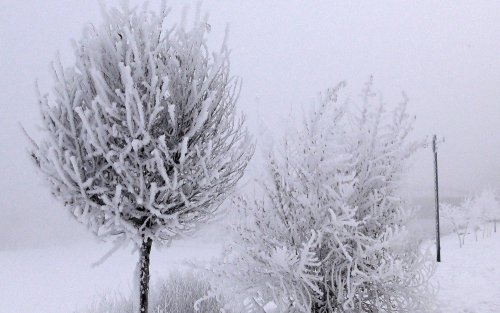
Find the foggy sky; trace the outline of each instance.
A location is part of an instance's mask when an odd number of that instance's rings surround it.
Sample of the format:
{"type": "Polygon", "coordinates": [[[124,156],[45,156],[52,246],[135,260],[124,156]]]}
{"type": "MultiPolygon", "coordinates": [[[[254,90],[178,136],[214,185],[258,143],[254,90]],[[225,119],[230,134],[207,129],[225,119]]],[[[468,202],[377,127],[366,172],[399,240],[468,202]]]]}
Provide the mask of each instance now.
{"type": "MultiPolygon", "coordinates": [[[[409,111],[417,116],[414,138],[435,134],[446,139],[439,149],[441,187],[443,195],[462,195],[490,186],[499,186],[500,172],[500,3],[491,1],[379,1],[360,1],[355,4],[350,1],[203,1],[203,10],[210,12],[211,42],[220,43],[226,24],[230,25],[229,45],[231,49],[232,73],[242,78],[244,84],[238,106],[247,116],[250,129],[257,138],[265,128],[276,138],[288,124],[286,117],[302,115],[301,106],[312,104],[319,92],[342,81],[349,83],[340,95],[356,100],[364,83],[370,75],[374,76],[375,90],[383,93],[385,102],[395,104],[401,99],[401,92],[405,91],[410,98],[409,111]]],[[[98,1],[33,1],[2,0],[0,4],[0,140],[0,248],[39,244],[43,242],[69,242],[86,236],[82,226],[70,219],[59,203],[51,198],[43,180],[37,175],[26,154],[28,144],[18,126],[20,122],[36,137],[39,116],[33,83],[37,78],[43,92],[49,92],[52,83],[49,65],[58,50],[65,65],[70,65],[72,60],[70,40],[79,38],[84,25],[89,22],[100,24],[98,1]]],[[[428,148],[419,152],[407,181],[407,189],[415,195],[431,195],[433,190],[432,155],[428,148]]],[[[187,1],[171,1],[173,21],[187,1]]],[[[158,7],[154,1],[150,7],[158,7]]]]}

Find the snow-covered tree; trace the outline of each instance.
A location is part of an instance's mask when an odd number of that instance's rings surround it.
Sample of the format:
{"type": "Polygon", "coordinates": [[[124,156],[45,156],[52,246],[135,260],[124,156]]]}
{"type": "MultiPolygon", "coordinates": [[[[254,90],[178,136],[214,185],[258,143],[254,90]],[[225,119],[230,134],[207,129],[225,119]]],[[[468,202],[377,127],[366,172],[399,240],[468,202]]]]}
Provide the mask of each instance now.
{"type": "Polygon", "coordinates": [[[468,231],[470,220],[469,212],[467,207],[470,207],[471,199],[465,199],[461,205],[456,206],[446,202],[440,203],[440,211],[442,214],[444,221],[450,223],[453,232],[457,234],[459,242],[459,246],[462,247],[464,243],[466,235],[468,231]]]}
{"type": "Polygon", "coordinates": [[[476,197],[475,197],[465,199],[461,205],[467,212],[467,216],[469,225],[469,229],[474,232],[475,240],[478,241],[478,233],[483,227],[486,222],[486,218],[484,209],[481,203],[478,203],[476,197]]]}
{"type": "Polygon", "coordinates": [[[485,195],[485,202],[488,204],[486,205],[488,212],[487,217],[489,221],[493,223],[493,228],[495,233],[497,230],[497,224],[500,220],[500,198],[499,194],[492,189],[487,189],[484,191],[485,195]]]}
{"type": "Polygon", "coordinates": [[[434,266],[428,255],[421,252],[418,242],[411,241],[403,228],[412,211],[398,193],[398,187],[408,159],[420,144],[408,141],[407,137],[412,128],[412,118],[406,112],[407,98],[393,111],[387,113],[382,102],[375,103],[370,81],[364,91],[361,106],[350,102],[339,104],[337,97],[340,86],[329,90],[320,97],[319,104],[305,120],[302,128],[295,130],[285,138],[280,153],[270,153],[267,165],[269,176],[261,181],[261,196],[242,195],[235,202],[245,220],[234,226],[235,241],[226,247],[223,260],[213,263],[211,270],[219,279],[214,282],[212,294],[237,304],[249,299],[262,307],[265,303],[274,302],[280,312],[427,312],[432,305],[432,294],[426,280],[432,275],[434,266]]]}
{"type": "Polygon", "coordinates": [[[39,95],[39,101],[43,124],[40,140],[33,140],[32,157],[37,167],[50,183],[52,192],[76,218],[99,237],[117,237],[131,240],[141,250],[138,266],[140,312],[146,312],[149,284],[149,256],[153,242],[168,245],[174,238],[195,231],[200,224],[209,220],[240,178],[253,152],[253,148],[247,137],[243,119],[237,119],[235,108],[240,85],[230,76],[229,53],[224,41],[219,51],[211,52],[207,46],[207,34],[210,28],[205,19],[197,17],[191,29],[186,28],[184,21],[177,27],[166,28],[168,10],[164,4],[160,11],[132,8],[126,3],[120,8],[103,9],[104,22],[98,27],[90,26],[86,28],[81,39],[73,44],[77,63],[64,69],[59,60],[54,61],[55,85],[51,100],[47,95],[39,95]]]}
{"type": "MultiPolygon", "coordinates": [[[[496,230],[496,226],[496,221],[500,219],[500,206],[498,201],[494,190],[489,188],[483,190],[474,197],[470,208],[471,213],[474,223],[476,230],[482,228],[483,232],[483,237],[488,231],[489,233],[490,226],[494,226],[496,230]],[[490,224],[495,224],[495,225],[488,225],[490,224]]],[[[477,238],[477,232],[476,235],[477,238]]]]}
{"type": "Polygon", "coordinates": [[[470,231],[474,232],[476,242],[478,238],[477,234],[481,229],[483,232],[483,237],[491,232],[491,225],[496,232],[496,221],[500,220],[500,205],[495,192],[493,189],[485,189],[473,196],[464,198],[460,204],[461,205],[456,206],[446,203],[441,203],[441,211],[443,214],[443,218],[451,224],[454,232],[458,235],[460,247],[464,244],[465,237],[470,231]]]}

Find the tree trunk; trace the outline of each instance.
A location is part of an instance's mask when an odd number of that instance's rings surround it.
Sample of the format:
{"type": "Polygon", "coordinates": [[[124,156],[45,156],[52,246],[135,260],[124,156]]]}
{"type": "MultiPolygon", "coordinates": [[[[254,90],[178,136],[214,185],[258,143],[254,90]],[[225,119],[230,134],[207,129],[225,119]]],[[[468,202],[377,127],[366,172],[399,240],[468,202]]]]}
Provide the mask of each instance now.
{"type": "Polygon", "coordinates": [[[149,285],[150,275],[149,273],[150,255],[152,244],[152,240],[153,239],[149,238],[143,241],[140,249],[139,270],[139,313],[148,313],[148,305],[149,285]]]}

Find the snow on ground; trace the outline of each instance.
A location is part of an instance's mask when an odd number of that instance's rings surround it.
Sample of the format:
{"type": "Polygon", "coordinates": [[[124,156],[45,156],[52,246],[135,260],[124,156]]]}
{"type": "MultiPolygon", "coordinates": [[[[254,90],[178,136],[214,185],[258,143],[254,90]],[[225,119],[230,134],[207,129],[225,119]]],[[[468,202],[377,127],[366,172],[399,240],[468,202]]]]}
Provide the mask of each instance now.
{"type": "Polygon", "coordinates": [[[442,313],[500,313],[500,233],[493,233],[490,237],[484,238],[480,237],[476,243],[472,234],[466,237],[464,246],[460,249],[456,235],[448,235],[441,239],[441,262],[438,267],[433,280],[439,284],[438,300],[442,302],[442,313]]]}
{"type": "MultiPolygon", "coordinates": [[[[128,295],[132,288],[132,278],[138,255],[131,253],[131,248],[121,249],[100,266],[93,268],[92,265],[109,250],[110,245],[99,243],[83,243],[78,245],[24,250],[0,251],[0,312],[33,313],[59,313],[82,312],[103,293],[112,294],[116,292],[128,295]]],[[[441,313],[500,313],[500,233],[494,233],[491,237],[481,238],[476,243],[471,235],[467,236],[464,248],[459,248],[456,236],[452,234],[442,238],[442,260],[437,269],[433,282],[438,283],[440,287],[438,298],[442,303],[441,313]]],[[[181,241],[166,249],[153,249],[151,269],[153,285],[155,280],[166,276],[170,270],[181,267],[184,259],[206,259],[217,254],[221,246],[210,241],[197,239],[181,241]]]]}
{"type": "MultiPolygon", "coordinates": [[[[85,312],[86,308],[102,294],[114,295],[118,292],[128,297],[133,287],[133,276],[138,257],[137,252],[132,254],[131,246],[119,250],[102,264],[96,267],[91,266],[113,247],[109,244],[89,242],[71,246],[24,250],[0,251],[0,312],[33,313],[60,313],[85,312]]],[[[172,247],[161,249],[153,248],[151,258],[151,272],[152,286],[159,278],[167,276],[170,270],[182,267],[184,259],[206,259],[215,255],[220,249],[218,245],[201,241],[184,241],[173,243],[172,247]]]]}

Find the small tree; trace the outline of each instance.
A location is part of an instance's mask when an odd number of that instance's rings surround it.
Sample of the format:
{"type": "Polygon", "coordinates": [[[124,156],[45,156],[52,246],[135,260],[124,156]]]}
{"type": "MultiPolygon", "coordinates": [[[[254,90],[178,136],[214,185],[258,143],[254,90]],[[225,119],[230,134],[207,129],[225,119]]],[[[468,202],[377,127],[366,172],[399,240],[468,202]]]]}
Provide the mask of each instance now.
{"type": "Polygon", "coordinates": [[[473,206],[475,211],[480,212],[482,225],[483,229],[483,237],[489,233],[491,233],[491,229],[490,226],[494,226],[493,227],[496,232],[496,222],[500,217],[500,208],[499,203],[496,197],[495,191],[492,188],[482,189],[482,191],[474,197],[473,206]]]}
{"type": "Polygon", "coordinates": [[[206,37],[209,28],[207,22],[196,17],[193,29],[187,30],[184,26],[167,29],[164,24],[169,10],[164,5],[158,14],[145,8],[140,10],[124,4],[121,9],[103,9],[104,22],[99,28],[87,27],[81,40],[74,45],[76,61],[75,66],[64,69],[58,59],[54,64],[55,84],[53,101],[49,101],[48,96],[38,96],[43,122],[42,137],[33,147],[32,156],[37,167],[50,183],[53,195],[60,199],[75,217],[99,237],[120,236],[133,242],[140,248],[140,259],[138,264],[140,312],[147,312],[149,281],[149,259],[152,243],[167,244],[177,236],[193,232],[200,224],[209,220],[240,178],[254,150],[247,137],[242,119],[234,119],[239,84],[229,74],[229,53],[224,42],[220,51],[209,53],[206,37]]]}
{"type": "Polygon", "coordinates": [[[467,234],[470,221],[468,210],[466,206],[470,206],[470,200],[466,200],[460,205],[456,206],[449,203],[441,203],[440,205],[444,220],[450,223],[453,231],[458,235],[459,245],[461,248],[464,244],[466,234],[467,234]]]}
{"type": "Polygon", "coordinates": [[[482,228],[484,232],[487,220],[487,211],[483,204],[482,198],[481,200],[479,194],[470,198],[464,200],[461,205],[463,209],[467,211],[470,228],[474,233],[475,241],[479,240],[478,239],[478,233],[482,228]]]}
{"type": "Polygon", "coordinates": [[[217,276],[227,278],[215,282],[213,294],[242,302],[235,294],[262,304],[273,301],[281,312],[423,312],[428,310],[432,303],[427,282],[435,267],[429,257],[421,252],[419,244],[406,236],[404,225],[410,216],[410,210],[398,193],[399,182],[406,167],[406,161],[419,146],[418,142],[408,142],[407,137],[412,128],[412,119],[406,112],[406,100],[389,114],[381,103],[374,105],[371,81],[363,93],[363,104],[358,106],[352,103],[345,105],[337,103],[338,88],[329,90],[321,97],[318,105],[300,128],[285,138],[281,153],[269,155],[268,168],[269,175],[261,183],[262,197],[254,198],[243,196],[236,201],[240,211],[248,218],[234,227],[235,241],[228,246],[222,262],[214,264],[213,271],[217,276]]]}
{"type": "Polygon", "coordinates": [[[493,223],[493,228],[494,232],[497,232],[497,224],[499,220],[500,222],[500,197],[498,193],[493,190],[487,190],[486,192],[492,196],[491,198],[490,196],[489,216],[493,223]]]}

